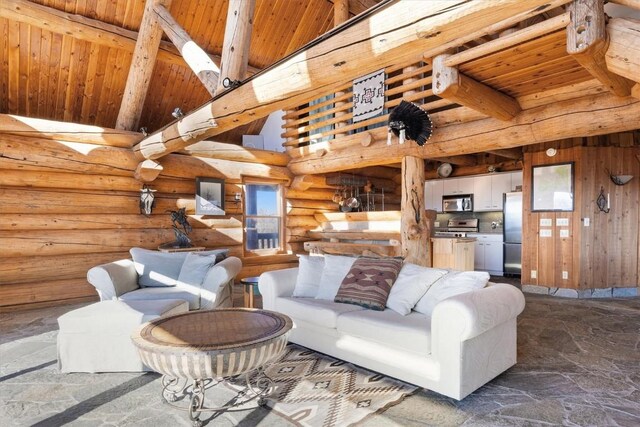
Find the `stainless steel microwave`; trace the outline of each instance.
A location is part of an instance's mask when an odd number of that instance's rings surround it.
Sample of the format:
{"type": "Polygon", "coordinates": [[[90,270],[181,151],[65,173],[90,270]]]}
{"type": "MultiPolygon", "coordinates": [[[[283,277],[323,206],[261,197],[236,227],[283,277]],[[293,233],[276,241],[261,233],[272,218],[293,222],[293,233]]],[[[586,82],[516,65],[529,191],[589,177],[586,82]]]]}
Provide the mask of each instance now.
{"type": "Polygon", "coordinates": [[[466,195],[457,195],[443,196],[443,200],[442,202],[443,208],[443,212],[469,212],[473,211],[473,195],[470,194],[466,195]]]}

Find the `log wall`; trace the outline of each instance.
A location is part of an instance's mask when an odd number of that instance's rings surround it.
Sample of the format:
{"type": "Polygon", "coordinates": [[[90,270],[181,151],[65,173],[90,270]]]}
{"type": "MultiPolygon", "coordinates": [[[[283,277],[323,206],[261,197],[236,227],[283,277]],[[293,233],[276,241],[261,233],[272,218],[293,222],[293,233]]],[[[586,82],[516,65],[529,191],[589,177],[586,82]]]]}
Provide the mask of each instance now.
{"type": "Polygon", "coordinates": [[[523,235],[522,283],[553,287],[584,289],[640,286],[640,155],[640,141],[637,132],[567,140],[528,148],[524,158],[523,183],[524,216],[523,235]],[[555,164],[574,161],[574,212],[531,212],[531,192],[532,166],[555,164]],[[610,195],[611,209],[609,213],[600,212],[596,204],[601,187],[610,195]],[[633,179],[625,186],[617,186],[610,180],[607,170],[613,173],[634,175],[633,179]],[[569,227],[556,226],[557,218],[569,218],[569,227]],[[540,237],[540,228],[552,229],[552,237],[540,237]],[[544,218],[551,219],[553,227],[541,227],[539,221],[544,218]],[[551,147],[559,149],[556,156],[548,157],[544,151],[551,147]],[[569,228],[569,237],[561,238],[558,233],[561,228],[569,228]],[[562,279],[562,271],[568,272],[568,279],[562,279]],[[584,218],[589,218],[590,226],[584,226],[584,218]],[[531,278],[531,270],[536,270],[537,278],[531,278]]]}
{"type": "MultiPolygon", "coordinates": [[[[194,231],[189,235],[194,244],[211,248],[230,248],[231,254],[243,258],[243,269],[238,277],[256,276],[264,271],[298,265],[295,255],[247,256],[243,253],[243,202],[236,204],[234,194],[242,191],[243,178],[278,180],[287,184],[292,180],[283,155],[256,156],[256,163],[228,160],[228,153],[217,159],[214,152],[200,158],[176,153],[161,160],[165,171],[150,185],[156,191],[156,206],[151,216],[140,215],[138,206],[141,184],[132,177],[138,162],[130,148],[109,145],[108,137],[98,145],[0,133],[0,287],[0,311],[26,305],[30,307],[98,299],[95,290],[86,280],[87,270],[96,265],[128,257],[128,250],[134,246],[152,249],[175,238],[167,211],[186,206],[194,231]],[[195,176],[201,176],[225,179],[226,217],[204,217],[194,215],[195,176]]],[[[295,192],[286,195],[290,212],[286,220],[291,230],[316,226],[312,213],[319,209],[337,209],[337,205],[321,198],[319,193],[311,192],[307,195],[295,192]]]]}

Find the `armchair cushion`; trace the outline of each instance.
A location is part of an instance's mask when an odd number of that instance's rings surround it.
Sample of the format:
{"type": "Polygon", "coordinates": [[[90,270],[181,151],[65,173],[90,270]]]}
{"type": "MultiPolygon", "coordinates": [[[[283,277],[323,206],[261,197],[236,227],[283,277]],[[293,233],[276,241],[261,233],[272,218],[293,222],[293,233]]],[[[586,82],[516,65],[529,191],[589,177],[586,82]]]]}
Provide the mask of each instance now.
{"type": "Polygon", "coordinates": [[[144,287],[133,292],[129,292],[121,295],[119,299],[125,302],[151,300],[182,300],[187,302],[190,310],[198,310],[200,307],[200,293],[198,292],[193,293],[186,289],[182,289],[178,287],[144,287]]]}
{"type": "Polygon", "coordinates": [[[186,253],[165,253],[139,248],[131,248],[130,253],[134,262],[135,268],[139,276],[138,282],[141,287],[158,287],[175,286],[183,264],[186,257],[186,253]]]}
{"type": "Polygon", "coordinates": [[[182,266],[177,279],[177,287],[193,287],[197,289],[201,287],[204,280],[209,270],[216,262],[215,256],[209,255],[202,255],[196,252],[188,253],[182,266]]]}

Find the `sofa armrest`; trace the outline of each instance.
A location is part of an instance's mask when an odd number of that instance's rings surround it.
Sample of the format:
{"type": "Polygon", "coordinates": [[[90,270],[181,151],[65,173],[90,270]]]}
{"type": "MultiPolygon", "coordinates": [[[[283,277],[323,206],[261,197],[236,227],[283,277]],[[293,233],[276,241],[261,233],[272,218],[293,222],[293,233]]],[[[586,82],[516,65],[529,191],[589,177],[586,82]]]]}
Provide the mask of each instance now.
{"type": "Polygon", "coordinates": [[[272,310],[275,309],[275,299],[278,297],[288,297],[292,295],[297,280],[298,268],[293,268],[277,270],[263,273],[260,277],[258,286],[263,299],[263,308],[272,310]]]}
{"type": "Polygon", "coordinates": [[[432,328],[435,336],[441,329],[443,336],[455,336],[457,340],[464,341],[475,337],[511,319],[515,319],[523,310],[525,305],[525,300],[521,291],[512,285],[504,284],[493,284],[484,288],[474,291],[456,295],[441,302],[435,307],[432,319],[432,328]]]}
{"type": "Polygon", "coordinates": [[[200,309],[212,309],[227,304],[231,307],[232,287],[235,276],[239,273],[242,267],[242,263],[240,259],[231,255],[215,265],[208,271],[202,284],[200,295],[200,309]],[[229,302],[224,300],[229,298],[229,302]]]}
{"type": "Polygon", "coordinates": [[[139,288],[138,281],[138,276],[133,261],[128,259],[123,259],[91,268],[87,273],[87,281],[96,288],[101,301],[107,300],[116,299],[121,295],[139,288]]]}

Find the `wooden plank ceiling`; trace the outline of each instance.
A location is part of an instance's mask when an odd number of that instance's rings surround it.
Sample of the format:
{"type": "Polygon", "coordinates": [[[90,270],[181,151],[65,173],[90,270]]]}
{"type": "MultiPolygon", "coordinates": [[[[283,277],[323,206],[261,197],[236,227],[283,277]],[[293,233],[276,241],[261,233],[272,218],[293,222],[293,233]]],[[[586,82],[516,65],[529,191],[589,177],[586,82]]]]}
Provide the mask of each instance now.
{"type": "MultiPolygon", "coordinates": [[[[50,31],[31,25],[0,17],[0,113],[4,113],[110,127],[114,128],[131,60],[131,51],[114,48],[73,38],[63,34],[65,30],[50,31]]],[[[333,2],[329,0],[257,0],[248,64],[261,70],[332,28],[333,24],[333,2]]],[[[172,121],[171,113],[176,106],[187,112],[207,101],[210,96],[197,78],[188,67],[164,62],[160,58],[156,63],[150,88],[146,98],[140,125],[150,132],[172,121]]],[[[228,0],[173,0],[170,11],[177,21],[206,52],[216,55],[221,55],[228,0]]],[[[33,3],[117,26],[132,31],[139,31],[145,0],[34,0],[33,3]]],[[[242,134],[259,133],[263,120],[234,130],[216,139],[223,141],[240,141],[242,134]]],[[[350,0],[350,16],[355,15],[376,4],[380,0],[350,0]]]]}

